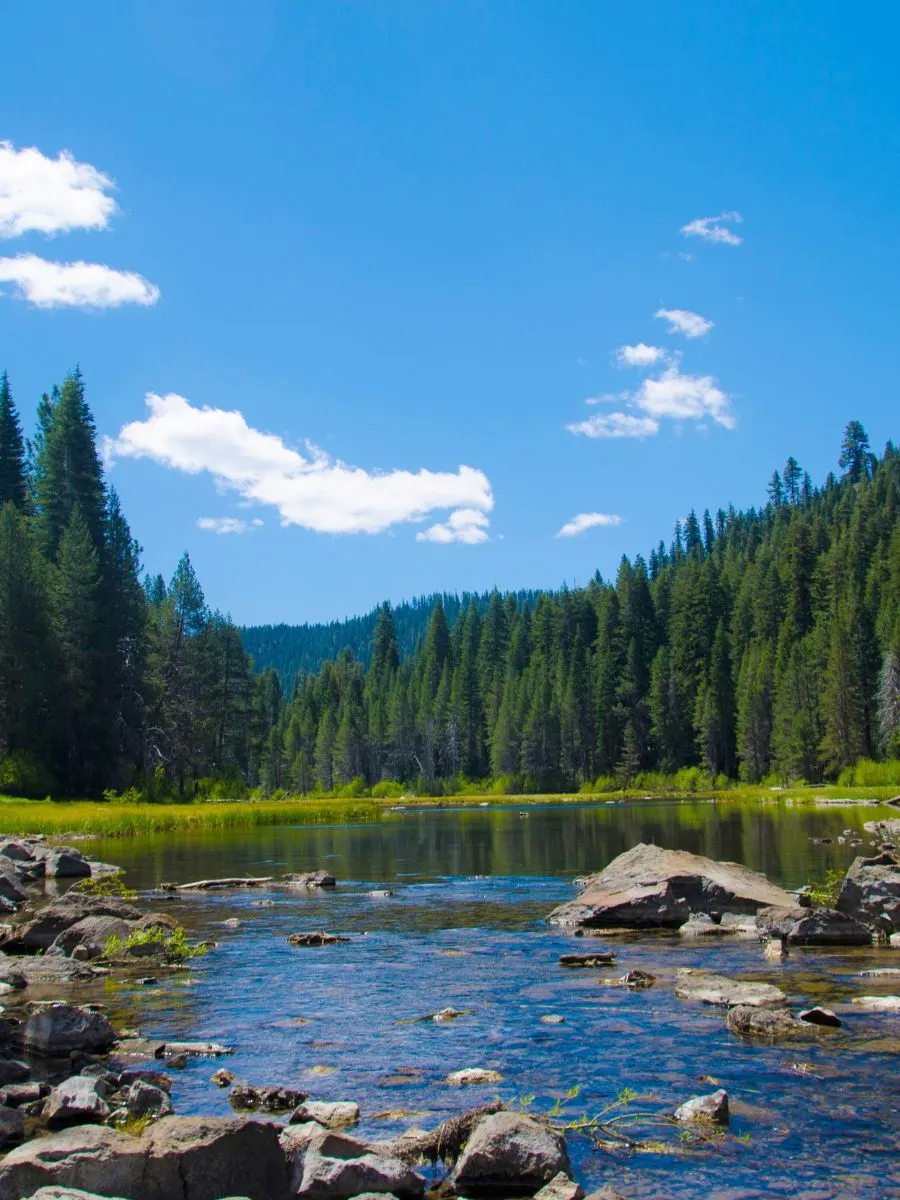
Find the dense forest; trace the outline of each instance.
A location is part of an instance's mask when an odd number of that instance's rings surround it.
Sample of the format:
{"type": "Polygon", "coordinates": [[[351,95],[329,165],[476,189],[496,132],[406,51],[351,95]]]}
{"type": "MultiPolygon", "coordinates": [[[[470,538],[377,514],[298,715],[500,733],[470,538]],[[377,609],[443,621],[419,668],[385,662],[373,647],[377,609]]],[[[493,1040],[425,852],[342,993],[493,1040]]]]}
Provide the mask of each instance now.
{"type": "MultiPolygon", "coordinates": [[[[297,674],[318,671],[325,661],[336,658],[342,650],[346,650],[367,669],[370,665],[375,631],[380,609],[376,608],[365,615],[324,623],[293,625],[286,623],[240,627],[244,646],[259,671],[271,666],[277,671],[283,687],[289,690],[297,674]]],[[[401,663],[417,650],[425,638],[432,610],[440,599],[449,624],[453,625],[461,612],[473,604],[482,616],[486,611],[491,598],[490,593],[434,593],[392,606],[392,616],[397,647],[401,663]]],[[[522,590],[515,595],[518,607],[534,606],[539,592],[522,590]]]]}
{"type": "Polygon", "coordinates": [[[0,790],[27,795],[94,795],[138,785],[149,795],[182,793],[206,775],[246,780],[252,776],[251,721],[254,684],[237,629],[222,614],[209,612],[187,555],[181,559],[168,587],[159,578],[140,581],[139,551],[114,492],[105,482],[82,378],[77,371],[39,402],[34,440],[26,444],[6,373],[0,379],[0,790]]]}
{"type": "Polygon", "coordinates": [[[159,576],[141,578],[139,550],[101,465],[82,378],[77,371],[39,402],[34,440],[26,443],[6,375],[0,376],[0,790],[28,795],[91,795],[134,788],[148,798],[286,791],[456,791],[473,780],[506,791],[627,785],[649,773],[701,772],[707,777],[820,781],[863,759],[900,755],[900,455],[890,443],[879,460],[858,421],[846,426],[836,475],[817,488],[793,457],[770,478],[767,504],[756,510],[692,514],[646,558],[623,559],[614,582],[597,577],[582,590],[418,602],[404,607],[402,623],[386,604],[373,616],[369,653],[344,648],[313,670],[299,670],[287,688],[274,664],[255,675],[238,630],[225,615],[210,610],[186,554],[168,584],[159,576]]]}
{"type": "Polygon", "coordinates": [[[275,670],[261,673],[262,724],[271,728],[260,762],[264,786],[302,791],[402,781],[421,791],[453,790],[468,780],[492,780],[508,790],[552,790],[577,787],[601,777],[626,785],[644,772],[697,768],[710,777],[820,781],[864,757],[897,756],[900,745],[900,458],[890,443],[879,460],[858,421],[846,428],[839,462],[842,472],[818,489],[793,457],[770,478],[767,504],[759,510],[693,513],[645,559],[622,560],[614,583],[597,578],[584,590],[539,594],[532,606],[493,593],[482,613],[473,599],[452,624],[440,599],[433,604],[424,643],[403,661],[392,612],[386,604],[378,613],[367,671],[348,651],[295,680],[289,700],[283,699],[275,670]]]}

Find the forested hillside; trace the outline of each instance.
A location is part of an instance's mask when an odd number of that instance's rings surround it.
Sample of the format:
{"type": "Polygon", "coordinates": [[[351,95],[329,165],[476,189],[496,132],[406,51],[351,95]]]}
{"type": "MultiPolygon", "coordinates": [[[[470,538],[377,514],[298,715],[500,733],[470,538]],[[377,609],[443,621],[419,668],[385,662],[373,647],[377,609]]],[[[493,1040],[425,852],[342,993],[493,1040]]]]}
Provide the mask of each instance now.
{"type": "Polygon", "coordinates": [[[272,726],[261,765],[265,786],[305,790],[400,779],[421,790],[453,789],[466,779],[502,778],[509,789],[546,790],[576,787],[601,775],[626,784],[640,772],[699,767],[710,777],[821,781],[861,758],[900,753],[900,456],[890,443],[881,459],[872,454],[863,426],[853,421],[845,431],[839,463],[842,472],[817,489],[793,457],[770,478],[767,505],[741,513],[732,508],[691,516],[646,558],[623,559],[614,582],[597,578],[585,590],[539,595],[531,608],[493,594],[483,615],[472,602],[451,625],[442,603],[435,602],[422,648],[402,662],[392,612],[385,605],[378,615],[368,671],[347,652],[297,681],[289,702],[282,701],[276,672],[262,673],[262,721],[272,726]]]}
{"type": "MultiPolygon", "coordinates": [[[[453,791],[475,780],[509,791],[569,789],[596,781],[627,784],[642,772],[697,768],[708,776],[815,781],[833,776],[862,757],[900,756],[900,456],[891,444],[876,458],[859,423],[846,426],[837,475],[817,489],[793,458],[769,480],[768,503],[757,510],[693,514],[647,557],[621,561],[615,582],[597,578],[580,591],[425,600],[323,628],[304,650],[313,662],[335,639],[359,639],[371,625],[371,649],[342,650],[283,689],[276,664],[254,676],[238,630],[222,613],[210,611],[188,558],[183,556],[170,580],[140,577],[139,548],[102,470],[82,378],[77,371],[39,402],[34,441],[26,445],[6,375],[0,376],[0,790],[30,795],[93,795],[135,787],[147,798],[263,792],[407,787],[420,791],[453,791]]],[[[275,662],[284,673],[301,637],[275,662]]]]}
{"type": "MultiPolygon", "coordinates": [[[[245,649],[251,656],[258,672],[270,667],[278,673],[283,687],[289,689],[297,673],[317,672],[326,660],[335,658],[345,649],[367,669],[370,662],[375,629],[380,609],[376,608],[365,615],[325,623],[294,625],[286,624],[247,626],[240,630],[245,649]]],[[[490,602],[490,593],[434,593],[392,606],[392,615],[399,656],[402,661],[414,652],[424,640],[433,608],[439,598],[450,625],[472,602],[482,615],[490,602]]],[[[518,607],[533,606],[539,594],[535,591],[519,591],[515,596],[518,607]]]]}
{"type": "Polygon", "coordinates": [[[93,795],[138,784],[148,796],[180,793],[204,776],[231,777],[244,784],[253,776],[252,741],[253,683],[237,629],[219,613],[210,613],[187,556],[182,558],[168,587],[159,578],[140,583],[139,551],[113,489],[107,488],[96,448],[95,428],[78,371],[39,402],[35,440],[26,446],[6,373],[0,380],[0,790],[27,795],[93,795]]]}

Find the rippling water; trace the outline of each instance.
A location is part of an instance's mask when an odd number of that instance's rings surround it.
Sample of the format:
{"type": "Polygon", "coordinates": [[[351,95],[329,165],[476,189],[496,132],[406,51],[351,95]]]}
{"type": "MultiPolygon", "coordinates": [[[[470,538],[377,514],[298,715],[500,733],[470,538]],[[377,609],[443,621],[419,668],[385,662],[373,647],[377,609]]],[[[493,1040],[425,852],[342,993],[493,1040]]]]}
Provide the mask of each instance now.
{"type": "MultiPolygon", "coordinates": [[[[100,843],[94,852],[125,867],[133,887],[230,874],[274,874],[325,866],[340,880],[334,893],[299,894],[278,889],[182,896],[168,904],[195,936],[215,937],[221,948],[195,964],[188,979],[153,987],[108,984],[106,998],[115,1016],[150,1036],[224,1040],[237,1048],[227,1067],[251,1083],[299,1086],[314,1099],[356,1099],[363,1111],[362,1133],[385,1138],[413,1125],[426,1126],[496,1094],[511,1102],[532,1094],[534,1111],[545,1111],[576,1084],[581,1093],[565,1110],[573,1117],[598,1111],[626,1087],[657,1098],[640,1106],[671,1108],[690,1096],[724,1086],[732,1099],[732,1137],[714,1148],[696,1149],[668,1138],[672,1152],[619,1156],[593,1149],[585,1138],[569,1137],[575,1171],[587,1190],[611,1181],[629,1198],[744,1200],[764,1195],[807,1200],[899,1196],[900,1016],[863,1012],[849,1003],[853,994],[900,990],[900,978],[880,984],[857,977],[865,967],[900,965],[900,953],[883,950],[794,952],[784,964],[767,963],[757,943],[695,944],[665,934],[614,940],[619,962],[611,971],[564,971],[558,955],[587,945],[545,924],[549,909],[574,894],[571,880],[642,840],[748,863],[789,888],[850,862],[855,851],[847,845],[816,846],[810,838],[862,827],[866,810],[647,803],[610,806],[407,811],[372,825],[260,829],[100,843]],[[775,1047],[746,1045],[725,1031],[722,1012],[674,999],[672,982],[682,965],[779,983],[796,1003],[825,1003],[839,1011],[845,1027],[815,1044],[775,1047]],[[442,1082],[449,1071],[470,1066],[494,1068],[504,1076],[500,1085],[455,1090],[442,1082]],[[352,934],[348,944],[316,949],[291,948],[287,934],[310,928],[352,934]],[[632,967],[653,971],[659,982],[649,991],[632,993],[601,982],[632,967]],[[471,1012],[448,1025],[419,1019],[448,1006],[471,1012]],[[543,1024],[539,1017],[553,1013],[566,1018],[562,1025],[543,1024]],[[236,930],[220,924],[233,916],[243,921],[236,930]],[[368,895],[386,885],[393,897],[368,895]]],[[[228,1113],[227,1096],[208,1081],[217,1063],[202,1059],[175,1073],[173,1096],[178,1112],[228,1113]]]]}

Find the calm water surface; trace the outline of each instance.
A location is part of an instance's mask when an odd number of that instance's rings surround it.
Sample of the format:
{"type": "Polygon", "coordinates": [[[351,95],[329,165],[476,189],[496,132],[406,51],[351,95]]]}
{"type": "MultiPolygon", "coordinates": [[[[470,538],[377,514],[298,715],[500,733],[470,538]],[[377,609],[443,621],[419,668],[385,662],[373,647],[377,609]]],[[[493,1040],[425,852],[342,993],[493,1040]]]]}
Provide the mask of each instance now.
{"type": "MultiPolygon", "coordinates": [[[[671,1108],[690,1096],[724,1086],[732,1100],[732,1136],[716,1148],[697,1150],[666,1135],[671,1152],[615,1156],[570,1136],[574,1169],[587,1190],[611,1181],[629,1198],[740,1200],[766,1196],[811,1200],[900,1196],[900,1016],[864,1013],[849,1002],[855,994],[900,991],[900,978],[860,979],[860,970],[900,964],[900,953],[885,950],[794,952],[784,965],[767,963],[755,941],[696,945],[665,934],[614,940],[619,962],[613,971],[566,972],[557,965],[559,954],[591,945],[546,925],[547,912],[574,894],[572,880],[642,840],[747,863],[789,888],[849,864],[855,852],[848,844],[816,845],[810,839],[860,829],[873,810],[638,803],[609,806],[407,811],[370,825],[268,828],[97,843],[91,852],[125,866],[130,884],[149,891],[161,881],[330,868],[340,881],[334,893],[299,894],[275,888],[180,897],[165,904],[196,936],[216,938],[221,948],[195,963],[188,977],[156,987],[108,984],[106,999],[115,1017],[149,1036],[221,1040],[237,1047],[226,1066],[251,1083],[299,1086],[316,1099],[356,1099],[363,1111],[362,1133],[387,1138],[413,1125],[425,1126],[497,1094],[510,1102],[533,1094],[532,1109],[544,1112],[576,1084],[581,1093],[565,1110],[573,1117],[603,1108],[625,1087],[656,1097],[639,1107],[671,1108]],[[796,1004],[826,1003],[840,1014],[845,1026],[818,1043],[779,1047],[745,1045],[725,1030],[722,1012],[674,999],[675,974],[684,965],[778,983],[796,1004]],[[448,1072],[472,1065],[501,1071],[503,1084],[454,1090],[442,1082],[448,1072]],[[292,949],[287,934],[311,928],[353,934],[351,943],[322,949],[292,949]],[[658,975],[654,989],[634,993],[602,984],[633,966],[658,975]],[[448,1006],[472,1011],[449,1025],[417,1020],[448,1006]],[[540,1023],[551,1012],[566,1018],[561,1026],[540,1023]],[[368,893],[383,886],[395,893],[384,899],[368,893]],[[243,921],[236,930],[220,924],[233,916],[243,921]]],[[[179,1113],[229,1113],[227,1096],[208,1081],[217,1063],[200,1059],[175,1075],[173,1097],[179,1113]]]]}

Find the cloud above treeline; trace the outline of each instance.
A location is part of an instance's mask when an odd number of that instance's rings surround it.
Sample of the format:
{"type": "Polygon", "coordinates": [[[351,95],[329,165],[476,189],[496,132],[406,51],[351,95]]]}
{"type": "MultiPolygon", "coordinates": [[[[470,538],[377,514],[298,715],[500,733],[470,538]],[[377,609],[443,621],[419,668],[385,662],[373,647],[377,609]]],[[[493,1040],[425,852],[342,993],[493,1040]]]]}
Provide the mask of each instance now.
{"type": "Polygon", "coordinates": [[[623,524],[623,519],[620,515],[598,512],[585,512],[576,515],[562,526],[556,537],[572,537],[577,536],[592,528],[599,527],[613,527],[623,524]]]}
{"type": "Polygon", "coordinates": [[[196,524],[199,529],[220,535],[241,534],[262,526],[264,521],[257,519],[247,521],[230,516],[223,517],[198,517],[196,524]]]}
{"type": "MultiPolygon", "coordinates": [[[[64,149],[54,160],[32,146],[18,150],[7,140],[0,143],[0,239],[15,239],[33,232],[51,237],[77,230],[106,230],[119,207],[110,193],[116,189],[113,180],[91,164],[77,162],[72,154],[64,149]]],[[[132,304],[148,307],[159,301],[160,289],[136,272],[119,270],[100,263],[50,261],[30,252],[12,257],[0,257],[0,283],[13,284],[12,291],[1,293],[26,301],[39,308],[67,307],[106,308],[132,304]]]]}
{"type": "Polygon", "coordinates": [[[334,458],[309,442],[303,455],[275,435],[259,431],[248,424],[241,411],[194,405],[174,392],[163,396],[151,393],[145,397],[149,413],[146,419],[125,424],[116,437],[106,439],[105,452],[111,465],[117,458],[149,459],[161,465],[190,474],[210,473],[220,490],[232,490],[245,501],[275,508],[283,526],[295,525],[324,534],[381,533],[395,525],[426,520],[432,514],[449,511],[449,518],[422,533],[423,541],[475,543],[488,540],[488,515],[495,506],[490,484],[483,471],[463,465],[455,472],[420,470],[368,471],[334,458]]]}

